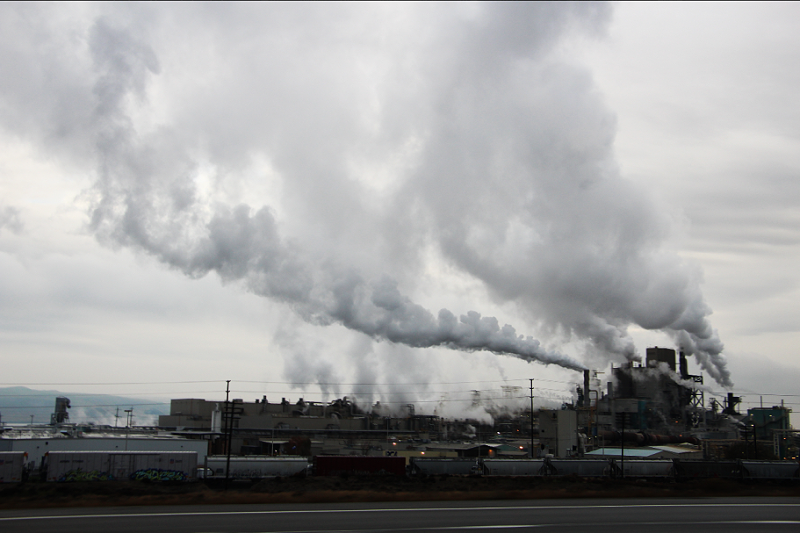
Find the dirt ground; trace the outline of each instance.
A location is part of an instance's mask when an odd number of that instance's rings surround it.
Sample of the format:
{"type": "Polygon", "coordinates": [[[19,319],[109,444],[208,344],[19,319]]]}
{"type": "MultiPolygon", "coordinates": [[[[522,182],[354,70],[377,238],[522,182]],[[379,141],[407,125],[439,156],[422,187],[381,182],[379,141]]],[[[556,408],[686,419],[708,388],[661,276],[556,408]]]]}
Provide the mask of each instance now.
{"type": "Polygon", "coordinates": [[[405,501],[495,500],[570,498],[651,497],[767,496],[800,496],[800,482],[749,482],[714,479],[680,482],[607,479],[453,476],[431,476],[420,478],[406,478],[391,476],[337,476],[331,477],[282,478],[250,482],[230,482],[226,490],[223,482],[121,482],[29,483],[1,487],[0,492],[0,509],[55,507],[122,506],[282,503],[405,501]]]}

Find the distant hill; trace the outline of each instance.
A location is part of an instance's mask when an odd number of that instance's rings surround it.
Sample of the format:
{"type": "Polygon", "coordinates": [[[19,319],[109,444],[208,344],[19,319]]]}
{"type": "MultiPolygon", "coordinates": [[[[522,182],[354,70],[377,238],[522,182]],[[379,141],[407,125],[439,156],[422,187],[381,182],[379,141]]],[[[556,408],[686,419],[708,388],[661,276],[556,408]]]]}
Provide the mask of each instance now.
{"type": "Polygon", "coordinates": [[[72,406],[68,411],[70,423],[94,423],[114,426],[115,422],[121,427],[125,426],[126,418],[125,409],[133,409],[134,425],[150,425],[155,424],[159,415],[169,414],[169,403],[157,400],[100,394],[66,393],[54,390],[37,390],[19,386],[13,387],[0,387],[0,415],[3,423],[30,423],[32,414],[34,423],[49,423],[55,404],[55,398],[61,396],[69,398],[72,406]],[[114,418],[119,408],[119,419],[114,418]]]}

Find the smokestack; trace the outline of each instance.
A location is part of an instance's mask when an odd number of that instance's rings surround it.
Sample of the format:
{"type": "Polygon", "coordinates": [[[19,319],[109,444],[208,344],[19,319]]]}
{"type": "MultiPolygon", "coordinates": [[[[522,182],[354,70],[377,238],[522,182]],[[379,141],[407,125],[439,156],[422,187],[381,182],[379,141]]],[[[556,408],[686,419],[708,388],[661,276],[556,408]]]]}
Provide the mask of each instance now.
{"type": "Polygon", "coordinates": [[[608,399],[608,405],[612,420],[615,420],[615,416],[614,391],[614,387],[613,382],[609,381],[607,384],[608,390],[607,389],[608,399]]]}
{"type": "Polygon", "coordinates": [[[687,359],[685,354],[681,348],[679,358],[679,367],[681,379],[688,379],[689,376],[688,371],[687,359]]]}
{"type": "Polygon", "coordinates": [[[67,409],[71,407],[69,398],[64,397],[57,397],[55,401],[55,406],[54,411],[51,415],[51,425],[55,425],[64,423],[69,421],[69,415],[67,409]]]}
{"type": "Polygon", "coordinates": [[[585,369],[583,373],[584,375],[584,403],[583,407],[591,407],[591,401],[589,393],[590,387],[590,371],[585,369]]]}

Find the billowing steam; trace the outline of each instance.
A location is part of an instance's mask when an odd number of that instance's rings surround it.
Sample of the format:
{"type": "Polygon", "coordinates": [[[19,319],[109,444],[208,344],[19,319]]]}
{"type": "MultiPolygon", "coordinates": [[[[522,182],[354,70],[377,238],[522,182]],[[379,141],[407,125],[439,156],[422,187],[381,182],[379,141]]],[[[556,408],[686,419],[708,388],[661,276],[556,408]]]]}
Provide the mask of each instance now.
{"type": "Polygon", "coordinates": [[[585,341],[588,357],[635,359],[637,355],[627,329],[630,324],[666,331],[722,385],[731,385],[718,335],[710,326],[698,274],[665,247],[671,222],[643,190],[619,176],[613,158],[614,123],[586,71],[558,59],[559,45],[576,35],[601,35],[611,12],[604,4],[492,4],[460,5],[325,6],[289,5],[248,7],[162,6],[170,14],[151,24],[148,10],[128,30],[109,19],[98,18],[87,31],[91,70],[76,102],[91,102],[70,133],[92,139],[99,176],[92,190],[92,229],[104,244],[135,248],[194,278],[216,271],[223,281],[242,283],[255,294],[289,303],[307,322],[323,325],[337,323],[375,338],[420,348],[442,346],[460,350],[485,350],[579,370],[585,365],[474,311],[458,317],[444,308],[435,315],[408,297],[433,260],[481,282],[496,302],[515,304],[542,332],[585,341]]]}

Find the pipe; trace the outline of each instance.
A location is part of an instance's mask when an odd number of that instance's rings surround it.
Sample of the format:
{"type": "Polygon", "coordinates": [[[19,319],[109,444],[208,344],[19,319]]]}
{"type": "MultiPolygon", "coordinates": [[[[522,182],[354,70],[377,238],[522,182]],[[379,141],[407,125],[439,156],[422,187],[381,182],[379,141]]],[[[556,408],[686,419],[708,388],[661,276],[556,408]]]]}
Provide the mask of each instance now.
{"type": "MultiPolygon", "coordinates": [[[[646,445],[653,445],[676,444],[681,443],[700,444],[700,440],[693,436],[654,434],[642,432],[625,431],[623,437],[625,443],[633,443],[639,446],[646,445]]],[[[609,442],[620,442],[622,431],[609,431],[598,431],[598,436],[609,442]]]]}

